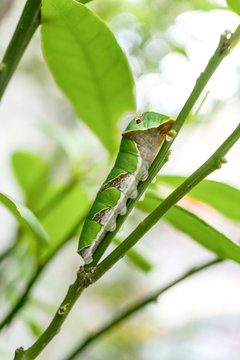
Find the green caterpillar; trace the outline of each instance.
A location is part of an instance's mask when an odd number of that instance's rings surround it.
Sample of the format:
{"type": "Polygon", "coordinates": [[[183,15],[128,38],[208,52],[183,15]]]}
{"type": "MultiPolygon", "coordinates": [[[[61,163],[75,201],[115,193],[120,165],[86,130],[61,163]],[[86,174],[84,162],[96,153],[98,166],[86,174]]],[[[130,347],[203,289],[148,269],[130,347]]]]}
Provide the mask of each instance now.
{"type": "Polygon", "coordinates": [[[152,112],[145,112],[134,118],[129,124],[122,135],[123,137],[120,145],[120,149],[114,166],[99,191],[91,209],[85,221],[79,241],[78,252],[87,264],[91,263],[93,254],[108,231],[113,232],[116,227],[116,219],[118,215],[123,215],[127,212],[126,203],[129,198],[133,199],[137,197],[138,193],[137,187],[139,182],[147,180],[148,174],[148,170],[156,156],[174,122],[175,121],[168,116],[152,112]]]}

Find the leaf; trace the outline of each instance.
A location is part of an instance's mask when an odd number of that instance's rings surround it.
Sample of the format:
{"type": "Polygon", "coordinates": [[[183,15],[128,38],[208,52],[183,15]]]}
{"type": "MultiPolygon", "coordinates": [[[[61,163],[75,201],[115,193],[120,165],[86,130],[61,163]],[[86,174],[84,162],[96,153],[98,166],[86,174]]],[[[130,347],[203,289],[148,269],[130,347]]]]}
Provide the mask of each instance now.
{"type": "MultiPolygon", "coordinates": [[[[153,267],[153,266],[145,256],[138,251],[134,249],[130,249],[126,254],[126,255],[131,262],[137,267],[143,271],[145,272],[149,272],[153,267]]],[[[117,239],[115,239],[113,240],[116,245],[120,245],[121,243],[121,241],[117,239]]]]}
{"type": "Polygon", "coordinates": [[[46,232],[38,220],[32,212],[25,206],[19,202],[6,195],[2,193],[0,193],[0,200],[4,206],[6,206],[12,213],[21,224],[26,225],[30,228],[34,235],[45,244],[49,244],[49,240],[48,236],[46,232]]]}
{"type": "MultiPolygon", "coordinates": [[[[221,258],[225,258],[233,260],[238,263],[240,263],[240,246],[236,243],[214,228],[200,218],[194,214],[184,209],[179,206],[175,205],[164,215],[164,219],[165,219],[178,229],[194,239],[196,241],[206,248],[217,254],[221,258]]],[[[144,201],[138,202],[138,207],[142,210],[146,212],[150,212],[154,210],[160,203],[162,199],[155,195],[150,193],[151,194],[146,194],[144,201]]]]}
{"type": "Polygon", "coordinates": [[[88,197],[84,191],[77,184],[73,187],[62,187],[62,189],[56,186],[51,186],[45,194],[45,196],[50,199],[54,198],[57,194],[57,200],[54,206],[51,206],[51,208],[44,212],[44,218],[42,222],[49,235],[50,239],[50,247],[48,247],[47,252],[58,246],[64,241],[69,239],[69,237],[72,237],[76,234],[72,234],[73,231],[86,216],[90,206],[90,201],[88,197]]]}
{"type": "MultiPolygon", "coordinates": [[[[240,221],[240,190],[226,184],[220,182],[209,180],[204,180],[199,184],[192,190],[187,195],[192,198],[200,201],[206,203],[225,216],[231,219],[236,221],[240,221]]],[[[167,175],[162,175],[157,177],[157,181],[156,184],[160,184],[163,183],[170,186],[175,188],[181,184],[186,178],[186,177],[167,175]]]]}
{"type": "Polygon", "coordinates": [[[72,0],[42,0],[42,40],[44,57],[56,82],[71,102],[77,114],[91,129],[100,139],[110,153],[116,152],[118,144],[117,135],[117,121],[122,114],[129,110],[134,110],[133,81],[131,73],[125,56],[112,33],[104,23],[85,6],[72,0]]]}
{"type": "Polygon", "coordinates": [[[34,336],[37,338],[42,334],[43,330],[41,326],[36,323],[36,320],[30,320],[26,319],[26,321],[25,321],[29,327],[29,328],[34,336]]]}
{"type": "Polygon", "coordinates": [[[37,201],[37,197],[41,197],[42,188],[46,185],[46,181],[48,170],[47,164],[40,158],[31,154],[23,152],[15,152],[12,156],[11,160],[14,173],[17,180],[19,184],[25,193],[27,198],[28,205],[30,206],[37,201]]]}
{"type": "Polygon", "coordinates": [[[227,0],[228,7],[239,15],[240,15],[240,1],[238,0],[227,0]]]}

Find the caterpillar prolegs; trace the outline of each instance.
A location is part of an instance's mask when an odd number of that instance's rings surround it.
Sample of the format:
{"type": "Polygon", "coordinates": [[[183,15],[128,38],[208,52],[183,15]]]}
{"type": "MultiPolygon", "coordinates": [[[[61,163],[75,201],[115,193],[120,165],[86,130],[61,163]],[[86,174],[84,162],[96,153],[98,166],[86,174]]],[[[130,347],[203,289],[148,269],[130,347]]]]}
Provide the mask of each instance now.
{"type": "Polygon", "coordinates": [[[123,215],[127,212],[126,203],[129,198],[133,199],[137,197],[138,193],[137,187],[140,181],[145,181],[148,176],[148,170],[156,156],[174,122],[175,121],[168,116],[152,112],[146,112],[134,118],[129,124],[123,133],[119,152],[114,165],[107,178],[100,189],[89,213],[85,221],[79,241],[78,252],[87,264],[91,263],[93,254],[108,231],[113,232],[116,227],[116,219],[118,215],[123,215]]]}

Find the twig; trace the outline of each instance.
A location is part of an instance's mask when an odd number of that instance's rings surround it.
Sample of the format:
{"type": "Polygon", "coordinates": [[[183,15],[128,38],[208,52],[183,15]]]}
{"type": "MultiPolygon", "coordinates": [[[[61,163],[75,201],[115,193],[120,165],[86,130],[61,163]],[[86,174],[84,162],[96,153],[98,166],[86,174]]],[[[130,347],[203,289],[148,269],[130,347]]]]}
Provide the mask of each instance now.
{"type": "Polygon", "coordinates": [[[127,307],[125,311],[123,311],[117,316],[85,338],[82,342],[71,354],[67,356],[64,360],[71,360],[75,359],[77,355],[78,355],[87,347],[92,343],[99,339],[99,337],[120,323],[127,318],[134,314],[147,305],[151,303],[156,301],[160,295],[161,295],[171,288],[193,275],[220,262],[220,258],[215,260],[207,263],[199,267],[194,268],[187,272],[183,275],[175,280],[164,287],[162,287],[149,295],[127,307]]]}

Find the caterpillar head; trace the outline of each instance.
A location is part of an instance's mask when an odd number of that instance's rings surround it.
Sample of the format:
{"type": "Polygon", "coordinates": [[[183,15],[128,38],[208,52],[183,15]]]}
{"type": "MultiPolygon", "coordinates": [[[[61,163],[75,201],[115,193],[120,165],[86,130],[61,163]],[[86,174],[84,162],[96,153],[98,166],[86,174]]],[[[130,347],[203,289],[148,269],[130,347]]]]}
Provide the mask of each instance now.
{"type": "Polygon", "coordinates": [[[166,127],[162,125],[168,122],[168,131],[170,130],[170,126],[169,119],[172,125],[173,123],[175,121],[168,116],[161,114],[153,112],[145,112],[138,115],[133,119],[132,119],[123,133],[123,137],[125,135],[124,134],[131,131],[142,130],[152,129],[153,128],[160,127],[160,129],[164,129],[166,127]]]}
{"type": "Polygon", "coordinates": [[[171,128],[173,127],[174,120],[168,116],[161,114],[153,112],[145,112],[138,115],[132,120],[130,122],[125,130],[121,136],[128,138],[132,140],[136,143],[141,156],[143,158],[150,161],[154,161],[153,160],[171,128]]]}

